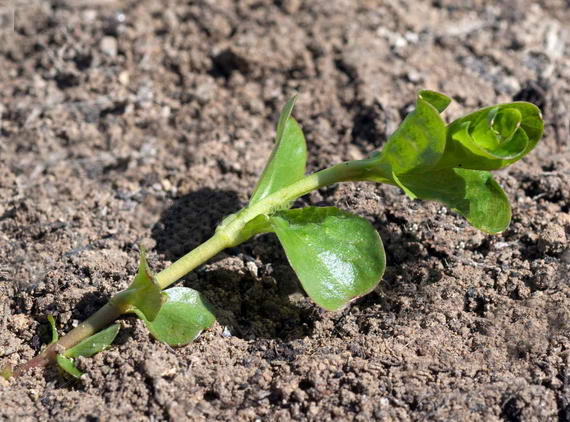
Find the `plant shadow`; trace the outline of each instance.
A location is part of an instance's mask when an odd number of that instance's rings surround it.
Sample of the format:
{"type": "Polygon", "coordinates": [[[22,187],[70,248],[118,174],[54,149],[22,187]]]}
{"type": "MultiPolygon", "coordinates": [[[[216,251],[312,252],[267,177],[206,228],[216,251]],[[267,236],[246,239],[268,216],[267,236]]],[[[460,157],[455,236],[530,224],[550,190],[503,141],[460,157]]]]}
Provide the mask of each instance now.
{"type": "Polygon", "coordinates": [[[156,242],[155,251],[170,260],[174,261],[193,249],[206,240],[212,235],[217,225],[221,222],[223,218],[239,210],[241,205],[236,193],[232,191],[220,191],[206,188],[185,195],[175,200],[172,205],[164,210],[159,220],[151,230],[151,236],[156,242]]]}

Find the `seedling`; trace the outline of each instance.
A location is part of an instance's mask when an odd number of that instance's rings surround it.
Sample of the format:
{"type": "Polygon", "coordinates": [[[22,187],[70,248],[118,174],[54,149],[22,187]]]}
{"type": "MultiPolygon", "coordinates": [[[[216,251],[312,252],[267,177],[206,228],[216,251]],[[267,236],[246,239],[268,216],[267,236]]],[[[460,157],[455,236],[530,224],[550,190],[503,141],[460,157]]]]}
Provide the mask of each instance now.
{"type": "Polygon", "coordinates": [[[523,101],[484,108],[460,118],[447,125],[440,115],[450,103],[450,98],[434,91],[419,91],[415,108],[389,138],[383,148],[365,159],[345,162],[305,176],[307,150],[302,129],[291,115],[295,101],[295,96],[283,108],[278,122],[274,149],[247,206],[223,220],[211,238],[156,275],[152,273],[142,250],[138,272],[128,288],[112,297],[108,303],[83,323],[59,339],[52,316],[48,316],[54,340],[38,356],[14,369],[6,368],[1,372],[5,377],[16,376],[30,368],[56,361],[61,368],[74,377],[82,376],[72,360],[80,356],[90,356],[109,346],[117,334],[120,326],[110,324],[123,314],[132,313],[142,319],[154,337],[170,345],[179,346],[189,343],[215,322],[214,312],[198,292],[186,287],[166,288],[224,249],[238,245],[261,233],[275,233],[284,248],[287,257],[308,296],[325,310],[335,311],[375,289],[385,270],[385,256],[381,238],[371,224],[363,218],[334,207],[310,207],[290,209],[296,199],[320,187],[347,181],[370,181],[398,186],[411,198],[439,201],[467,219],[470,224],[486,233],[498,233],[506,229],[511,219],[511,209],[508,199],[489,171],[505,167],[521,159],[535,147],[543,132],[543,120],[537,107],[523,101]]]}

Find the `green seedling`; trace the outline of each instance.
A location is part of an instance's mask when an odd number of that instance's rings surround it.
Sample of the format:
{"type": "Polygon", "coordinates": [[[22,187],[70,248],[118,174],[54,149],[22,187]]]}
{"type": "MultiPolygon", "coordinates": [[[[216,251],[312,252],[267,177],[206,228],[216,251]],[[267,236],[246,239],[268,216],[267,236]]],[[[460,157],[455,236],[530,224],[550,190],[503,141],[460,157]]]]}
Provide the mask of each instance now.
{"type": "Polygon", "coordinates": [[[59,339],[51,316],[53,340],[37,357],[15,369],[5,368],[1,373],[6,377],[20,374],[30,368],[55,361],[69,374],[78,378],[81,374],[72,361],[79,356],[90,356],[109,346],[118,332],[118,324],[104,329],[123,314],[134,314],[141,319],[155,338],[172,346],[180,346],[192,341],[216,321],[212,309],[197,291],[184,287],[166,288],[224,249],[238,245],[260,233],[275,233],[305,292],[316,304],[327,310],[335,311],[375,289],[382,277],[385,267],[385,254],[380,236],[366,219],[334,207],[290,209],[296,199],[316,189],[339,182],[366,181],[385,183],[398,187],[409,197],[440,202],[464,217],[473,226],[487,233],[498,233],[506,229],[511,219],[511,209],[508,199],[489,171],[506,167],[530,153],[543,134],[543,121],[538,108],[530,103],[516,102],[484,108],[446,124],[440,115],[452,101],[443,94],[431,91],[420,91],[416,100],[416,107],[389,138],[383,148],[365,159],[345,162],[305,176],[307,149],[301,127],[291,115],[295,101],[295,96],[284,106],[278,122],[274,149],[247,206],[223,220],[211,238],[156,275],[152,273],[142,251],[138,273],[128,288],[117,293],[101,310],[59,339]]]}
{"type": "MultiPolygon", "coordinates": [[[[76,378],[79,378],[84,374],[76,368],[74,364],[74,359],[80,357],[90,357],[109,347],[114,340],[118,333],[120,328],[119,324],[113,324],[105,329],[81,341],[72,347],[57,353],[55,358],[57,363],[63,371],[76,378]]],[[[48,321],[50,325],[52,335],[52,339],[49,344],[55,344],[60,339],[56,328],[55,321],[52,315],[48,315],[48,321]]]]}

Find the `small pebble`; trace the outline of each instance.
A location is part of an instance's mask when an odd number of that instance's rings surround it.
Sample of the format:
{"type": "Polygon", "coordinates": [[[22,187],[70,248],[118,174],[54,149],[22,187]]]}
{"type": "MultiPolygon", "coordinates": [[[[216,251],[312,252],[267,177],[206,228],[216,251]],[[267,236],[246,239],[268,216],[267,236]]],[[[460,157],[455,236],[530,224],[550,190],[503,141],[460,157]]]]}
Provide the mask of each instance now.
{"type": "Polygon", "coordinates": [[[115,57],[117,55],[118,47],[116,38],[110,36],[106,36],[101,39],[100,44],[100,48],[103,53],[111,57],[115,57]]]}

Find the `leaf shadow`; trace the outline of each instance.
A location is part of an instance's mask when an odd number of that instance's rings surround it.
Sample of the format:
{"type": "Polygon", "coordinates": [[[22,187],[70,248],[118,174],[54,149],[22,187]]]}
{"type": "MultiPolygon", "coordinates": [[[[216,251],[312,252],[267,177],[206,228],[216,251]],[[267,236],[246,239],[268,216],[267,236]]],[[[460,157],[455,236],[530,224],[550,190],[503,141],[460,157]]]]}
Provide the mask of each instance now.
{"type": "Polygon", "coordinates": [[[152,228],[151,235],[156,242],[155,251],[173,262],[209,238],[213,233],[216,227],[226,216],[239,210],[241,205],[237,194],[232,191],[224,191],[205,188],[184,195],[174,201],[172,205],[164,210],[159,220],[152,228]]]}
{"type": "MultiPolygon", "coordinates": [[[[286,259],[276,239],[266,235],[251,240],[237,247],[227,249],[208,262],[186,276],[181,283],[200,292],[212,306],[218,322],[225,327],[224,334],[241,338],[296,339],[310,335],[313,329],[311,314],[315,312],[308,303],[297,304],[289,300],[289,294],[296,290],[296,277],[286,263],[286,259]],[[261,257],[257,261],[254,256],[261,257]]],[[[169,260],[176,260],[209,238],[223,218],[240,209],[242,205],[234,191],[201,189],[178,198],[170,207],[164,210],[159,220],[151,230],[151,234],[156,243],[155,250],[169,260]]]]}

